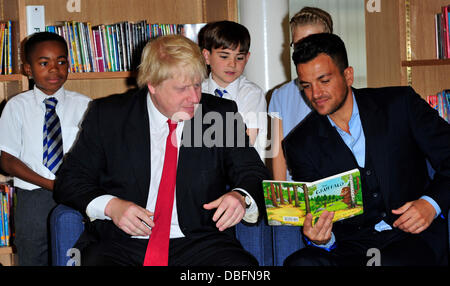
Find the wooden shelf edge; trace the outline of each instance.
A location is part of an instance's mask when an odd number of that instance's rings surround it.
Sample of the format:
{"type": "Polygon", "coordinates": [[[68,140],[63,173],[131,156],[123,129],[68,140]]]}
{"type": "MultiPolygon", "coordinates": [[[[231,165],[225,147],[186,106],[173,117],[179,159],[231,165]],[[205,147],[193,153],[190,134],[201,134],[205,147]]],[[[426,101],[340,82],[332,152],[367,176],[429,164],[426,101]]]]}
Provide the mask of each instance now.
{"type": "Polygon", "coordinates": [[[83,80],[102,79],[110,79],[123,78],[136,77],[138,72],[134,71],[127,71],[125,72],[99,72],[77,73],[69,73],[68,78],[68,80],[83,80]]]}
{"type": "Polygon", "coordinates": [[[10,254],[14,253],[13,247],[11,246],[1,246],[0,249],[0,255],[5,254],[10,254]]]}
{"type": "Polygon", "coordinates": [[[2,82],[15,81],[19,81],[23,79],[24,75],[20,74],[12,74],[10,75],[0,75],[0,81],[2,82]]]}
{"type": "Polygon", "coordinates": [[[430,59],[428,60],[419,60],[403,61],[402,60],[401,65],[405,67],[412,66],[427,66],[446,65],[450,65],[450,59],[430,59]]]}

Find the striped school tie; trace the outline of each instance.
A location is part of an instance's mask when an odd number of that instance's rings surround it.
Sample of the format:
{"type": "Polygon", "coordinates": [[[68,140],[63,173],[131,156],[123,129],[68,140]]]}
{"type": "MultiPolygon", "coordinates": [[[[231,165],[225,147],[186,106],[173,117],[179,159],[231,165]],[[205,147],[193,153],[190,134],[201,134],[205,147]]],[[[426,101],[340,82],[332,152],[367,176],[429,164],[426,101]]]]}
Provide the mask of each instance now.
{"type": "Polygon", "coordinates": [[[225,93],[229,93],[225,90],[221,91],[220,89],[215,89],[215,92],[214,90],[215,95],[222,98],[225,93]]]}
{"type": "Polygon", "coordinates": [[[63,146],[61,128],[59,117],[56,113],[56,109],[57,99],[53,97],[47,98],[44,101],[46,108],[45,121],[43,129],[43,164],[53,173],[55,174],[62,162],[63,154],[63,146]]]}

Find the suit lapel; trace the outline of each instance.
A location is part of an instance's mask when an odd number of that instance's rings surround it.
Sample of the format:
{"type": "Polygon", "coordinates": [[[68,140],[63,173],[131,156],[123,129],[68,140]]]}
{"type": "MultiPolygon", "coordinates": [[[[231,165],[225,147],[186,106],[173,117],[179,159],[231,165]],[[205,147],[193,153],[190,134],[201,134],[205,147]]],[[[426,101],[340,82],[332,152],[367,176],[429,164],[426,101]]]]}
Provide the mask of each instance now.
{"type": "Polygon", "coordinates": [[[133,103],[133,106],[130,108],[124,136],[127,147],[127,153],[129,157],[128,162],[131,165],[135,175],[135,180],[139,188],[139,196],[138,200],[140,205],[145,207],[148,196],[150,181],[150,137],[149,122],[146,98],[147,96],[147,89],[143,89],[136,94],[136,98],[133,103]]]}
{"type": "Polygon", "coordinates": [[[202,141],[204,132],[211,124],[203,124],[203,115],[208,112],[204,110],[205,106],[204,101],[202,96],[199,107],[196,111],[194,116],[191,120],[185,121],[182,135],[177,168],[177,189],[176,187],[177,200],[183,201],[183,197],[189,190],[192,184],[192,180],[198,179],[198,168],[194,168],[196,164],[201,164],[201,158],[197,157],[201,154],[201,148],[197,148],[203,146],[203,141],[202,141]]]}
{"type": "Polygon", "coordinates": [[[319,116],[319,120],[320,122],[318,130],[320,146],[321,150],[320,151],[322,160],[325,160],[319,165],[324,168],[322,176],[324,177],[332,175],[349,170],[355,168],[355,160],[353,155],[351,151],[347,146],[337,131],[330,123],[326,116],[319,116]]]}

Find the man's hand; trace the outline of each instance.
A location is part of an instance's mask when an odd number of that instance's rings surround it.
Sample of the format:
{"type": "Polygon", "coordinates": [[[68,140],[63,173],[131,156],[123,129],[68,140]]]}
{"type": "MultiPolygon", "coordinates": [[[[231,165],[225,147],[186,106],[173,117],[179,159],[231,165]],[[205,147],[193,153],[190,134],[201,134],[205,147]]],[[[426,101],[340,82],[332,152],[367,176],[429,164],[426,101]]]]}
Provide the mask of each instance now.
{"type": "Polygon", "coordinates": [[[417,234],[427,229],[432,222],[436,214],[434,207],[430,203],[423,199],[419,199],[414,201],[408,202],[396,210],[392,210],[392,213],[400,216],[393,224],[393,226],[400,229],[405,232],[417,234]]]}
{"type": "Polygon", "coordinates": [[[329,242],[331,238],[332,226],[332,221],[334,216],[334,212],[329,212],[325,210],[321,215],[318,220],[316,224],[312,227],[312,219],[313,217],[311,213],[309,213],[306,215],[303,227],[303,234],[311,241],[317,245],[325,244],[329,242]]]}
{"type": "Polygon", "coordinates": [[[220,231],[224,231],[224,230],[237,224],[241,221],[245,214],[245,201],[243,196],[237,192],[231,191],[212,202],[203,205],[204,209],[210,210],[213,209],[217,209],[213,217],[213,221],[216,222],[216,226],[220,231]]]}
{"type": "Polygon", "coordinates": [[[154,227],[154,223],[152,219],[153,213],[129,201],[127,201],[117,198],[113,198],[107,203],[105,210],[105,215],[111,218],[115,225],[128,234],[135,236],[147,236],[151,234],[151,228],[154,227]],[[147,224],[148,226],[144,225],[147,224]]]}

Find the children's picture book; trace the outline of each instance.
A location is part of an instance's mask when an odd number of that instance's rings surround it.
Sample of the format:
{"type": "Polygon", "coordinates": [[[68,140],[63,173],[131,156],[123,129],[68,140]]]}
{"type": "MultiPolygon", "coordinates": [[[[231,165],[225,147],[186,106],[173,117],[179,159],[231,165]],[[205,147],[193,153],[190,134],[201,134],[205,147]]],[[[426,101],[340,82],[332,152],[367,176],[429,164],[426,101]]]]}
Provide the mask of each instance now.
{"type": "Polygon", "coordinates": [[[297,182],[264,180],[262,183],[265,196],[265,201],[269,225],[303,226],[306,214],[310,212],[313,216],[313,224],[316,222],[324,210],[331,212],[335,212],[333,221],[343,220],[343,219],[359,215],[363,213],[363,205],[360,173],[358,169],[354,169],[349,171],[338,174],[312,182],[297,182]]]}

